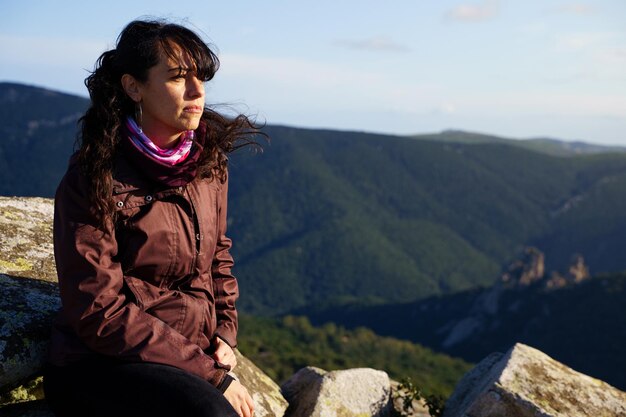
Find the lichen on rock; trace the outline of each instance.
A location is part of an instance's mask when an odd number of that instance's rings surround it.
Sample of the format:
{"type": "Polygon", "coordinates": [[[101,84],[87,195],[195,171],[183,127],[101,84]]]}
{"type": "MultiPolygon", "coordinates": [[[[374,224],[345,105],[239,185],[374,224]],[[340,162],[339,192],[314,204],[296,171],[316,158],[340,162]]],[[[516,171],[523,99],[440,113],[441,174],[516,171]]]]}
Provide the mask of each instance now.
{"type": "Polygon", "coordinates": [[[0,197],[0,254],[0,273],[16,276],[29,277],[47,281],[56,282],[56,272],[53,253],[52,232],[52,221],[54,209],[53,200],[44,198],[22,197],[0,197]]]}
{"type": "Polygon", "coordinates": [[[367,368],[362,368],[327,372],[321,369],[313,367],[306,367],[299,371],[282,385],[283,394],[289,403],[289,407],[285,415],[289,417],[378,417],[389,416],[393,409],[390,380],[386,372],[367,368]]]}
{"type": "Polygon", "coordinates": [[[33,279],[8,276],[0,273],[0,291],[3,295],[0,299],[0,390],[20,384],[39,371],[43,364],[46,356],[51,323],[60,306],[57,285],[33,279]]]}
{"type": "Polygon", "coordinates": [[[444,417],[470,416],[493,417],[499,416],[520,417],[534,416],[555,417],[605,417],[626,416],[626,394],[604,382],[580,373],[556,361],[540,351],[525,345],[518,343],[507,354],[493,354],[489,356],[464,376],[447,402],[444,417]]]}
{"type": "Polygon", "coordinates": [[[38,376],[24,384],[17,387],[7,393],[0,394],[0,407],[10,404],[13,404],[23,402],[40,400],[44,398],[43,391],[43,376],[38,376]]]}
{"type": "Polygon", "coordinates": [[[255,407],[255,417],[267,417],[282,416],[287,408],[287,402],[280,392],[280,387],[251,361],[243,356],[238,350],[235,351],[238,364],[234,372],[241,382],[248,390],[254,401],[255,407]]]}

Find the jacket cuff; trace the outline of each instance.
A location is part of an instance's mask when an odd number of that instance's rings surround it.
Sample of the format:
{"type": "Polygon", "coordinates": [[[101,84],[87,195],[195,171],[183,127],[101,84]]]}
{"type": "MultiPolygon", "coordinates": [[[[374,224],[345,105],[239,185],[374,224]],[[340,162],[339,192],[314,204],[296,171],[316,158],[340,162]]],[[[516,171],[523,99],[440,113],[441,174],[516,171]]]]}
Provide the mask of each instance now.
{"type": "Polygon", "coordinates": [[[226,343],[234,350],[237,346],[237,342],[236,335],[227,330],[227,329],[222,328],[215,331],[214,334],[215,337],[218,337],[226,343]]]}
{"type": "Polygon", "coordinates": [[[222,394],[225,393],[228,388],[235,379],[230,375],[226,374],[223,379],[221,383],[217,386],[217,388],[222,394]]]}
{"type": "Polygon", "coordinates": [[[212,373],[211,377],[207,381],[216,387],[219,387],[223,382],[226,376],[228,371],[227,369],[223,369],[219,367],[216,367],[212,373]]]}

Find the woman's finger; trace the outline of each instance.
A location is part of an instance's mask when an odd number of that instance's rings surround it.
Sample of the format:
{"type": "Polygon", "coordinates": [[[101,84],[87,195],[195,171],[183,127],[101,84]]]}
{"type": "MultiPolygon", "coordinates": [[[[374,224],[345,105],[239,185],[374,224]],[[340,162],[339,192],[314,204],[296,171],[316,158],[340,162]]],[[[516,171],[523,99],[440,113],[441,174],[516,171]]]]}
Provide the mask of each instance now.
{"type": "Polygon", "coordinates": [[[244,401],[243,405],[242,403],[243,416],[246,417],[252,417],[253,411],[249,406],[247,402],[244,401]]]}

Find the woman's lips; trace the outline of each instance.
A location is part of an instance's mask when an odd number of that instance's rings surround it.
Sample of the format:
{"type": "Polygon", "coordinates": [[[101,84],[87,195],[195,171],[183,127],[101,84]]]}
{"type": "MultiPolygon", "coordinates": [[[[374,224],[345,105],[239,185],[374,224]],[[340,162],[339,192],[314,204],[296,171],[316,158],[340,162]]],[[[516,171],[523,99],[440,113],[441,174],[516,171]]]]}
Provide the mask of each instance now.
{"type": "Polygon", "coordinates": [[[184,111],[190,113],[201,113],[203,112],[203,108],[200,106],[188,106],[183,108],[184,111]]]}

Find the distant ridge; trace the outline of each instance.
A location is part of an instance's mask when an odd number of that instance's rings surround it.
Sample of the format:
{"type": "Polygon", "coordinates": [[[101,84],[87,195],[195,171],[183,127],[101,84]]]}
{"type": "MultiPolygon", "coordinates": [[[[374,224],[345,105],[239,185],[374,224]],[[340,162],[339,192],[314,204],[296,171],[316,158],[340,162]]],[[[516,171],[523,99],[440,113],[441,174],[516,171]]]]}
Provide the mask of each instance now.
{"type": "Polygon", "coordinates": [[[41,196],[48,197],[52,196],[64,172],[76,138],[77,122],[87,108],[89,100],[84,98],[47,89],[14,83],[0,83],[0,195],[41,196]]]}
{"type": "Polygon", "coordinates": [[[611,146],[591,144],[583,141],[568,141],[552,138],[511,139],[485,134],[451,129],[437,133],[410,135],[413,139],[469,144],[501,144],[517,146],[522,148],[555,156],[572,156],[586,154],[626,152],[626,147],[622,146],[611,146]]]}

